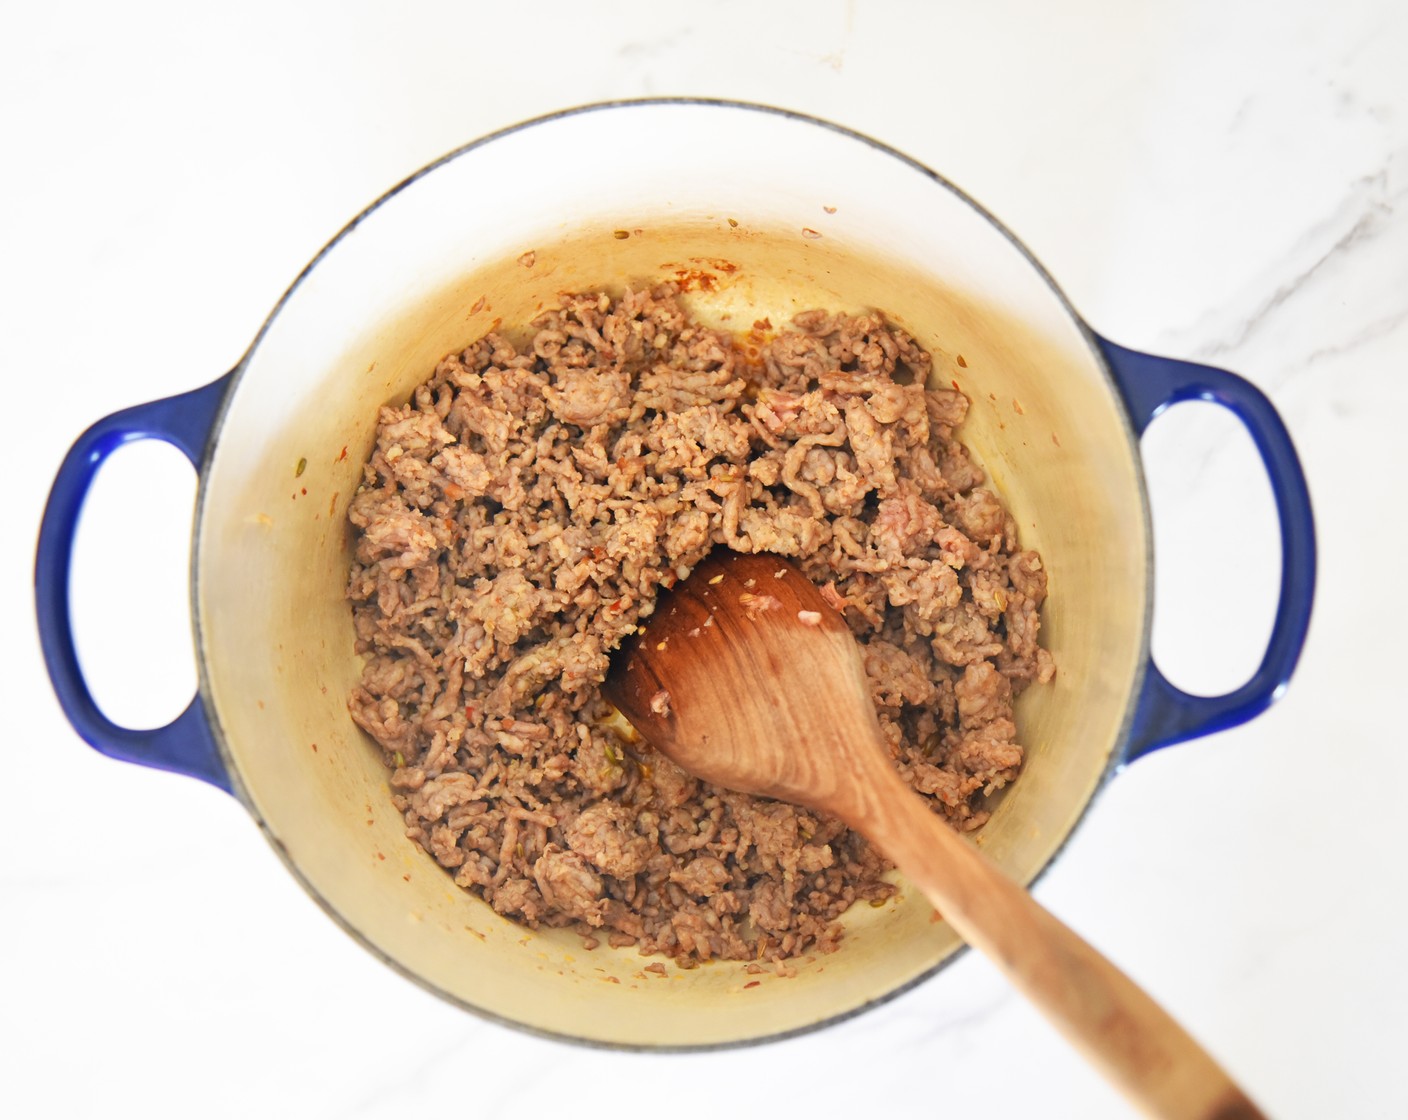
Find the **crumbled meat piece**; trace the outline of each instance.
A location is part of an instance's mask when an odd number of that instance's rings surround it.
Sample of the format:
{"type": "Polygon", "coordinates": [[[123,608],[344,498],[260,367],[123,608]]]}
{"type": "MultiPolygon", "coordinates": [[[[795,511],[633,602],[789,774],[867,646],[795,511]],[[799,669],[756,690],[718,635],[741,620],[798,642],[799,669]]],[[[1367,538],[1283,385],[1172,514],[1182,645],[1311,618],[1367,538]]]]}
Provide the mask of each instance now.
{"type": "Polygon", "coordinates": [[[669,872],[669,880],[679,886],[688,894],[697,898],[709,898],[717,893],[732,880],[732,874],[721,860],[713,856],[703,855],[695,858],[669,872]]]}
{"type": "Polygon", "coordinates": [[[1010,718],[1012,703],[1012,684],[991,663],[984,661],[968,665],[963,674],[954,684],[959,719],[965,729],[979,728],[996,720],[1010,718]]]}
{"type": "Polygon", "coordinates": [[[658,847],[647,838],[636,833],[631,814],[621,805],[602,802],[587,808],[565,827],[564,835],[572,850],[584,856],[599,870],[619,879],[628,878],[643,870],[650,858],[658,852],[658,847]]]}
{"type": "Polygon", "coordinates": [[[533,872],[537,886],[547,904],[594,927],[603,925],[602,880],[581,854],[550,844],[534,865],[533,872]]]}
{"type": "Polygon", "coordinates": [[[750,618],[755,618],[759,615],[769,611],[782,609],[782,602],[774,596],[769,594],[758,594],[746,592],[739,595],[738,600],[740,605],[744,606],[746,615],[750,618]]]}
{"type": "MultiPolygon", "coordinates": [[[[351,716],[381,748],[406,834],[498,913],[532,926],[572,927],[586,940],[669,956],[682,968],[713,958],[762,962],[786,974],[789,959],[837,948],[847,907],[892,896],[883,859],[841,822],[786,804],[726,792],[690,777],[625,729],[599,694],[612,652],[651,615],[661,589],[686,576],[714,545],[791,555],[856,635],[885,741],[902,776],[959,830],[978,828],[989,815],[988,796],[1018,776],[1023,756],[1012,711],[1015,695],[1056,670],[1038,635],[1048,575],[1036,552],[1018,551],[1016,526],[955,434],[969,403],[957,389],[930,388],[931,355],[881,315],[806,311],[747,356],[739,340],[691,320],[672,286],[620,294],[569,294],[519,335],[492,333],[442,360],[406,404],[383,409],[362,485],[349,506],[353,553],[347,588],[363,677],[348,699],[351,716]]],[[[781,603],[765,586],[732,589],[763,620],[781,603]]],[[[800,624],[821,625],[820,612],[800,611],[800,624]]],[[[653,706],[667,716],[670,698],[661,690],[653,706]]]]}
{"type": "Polygon", "coordinates": [[[873,697],[878,708],[900,708],[905,705],[921,707],[932,703],[936,690],[926,659],[922,662],[914,655],[884,639],[875,638],[862,648],[862,660],[871,688],[873,697]]]}
{"type": "Polygon", "coordinates": [[[786,930],[790,923],[791,913],[791,906],[780,883],[774,880],[765,880],[754,888],[749,907],[749,915],[753,922],[761,929],[774,932],[786,930]]]}

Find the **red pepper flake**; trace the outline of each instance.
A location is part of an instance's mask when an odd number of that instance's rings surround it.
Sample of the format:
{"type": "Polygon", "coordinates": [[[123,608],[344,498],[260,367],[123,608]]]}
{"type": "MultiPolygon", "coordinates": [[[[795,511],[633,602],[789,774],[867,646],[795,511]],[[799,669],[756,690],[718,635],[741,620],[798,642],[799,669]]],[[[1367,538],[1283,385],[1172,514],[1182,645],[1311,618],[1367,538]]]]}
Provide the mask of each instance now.
{"type": "Polygon", "coordinates": [[[376,853],[378,860],[383,861],[387,858],[384,853],[379,851],[376,853]]]}
{"type": "Polygon", "coordinates": [[[346,459],[348,454],[348,449],[345,444],[341,449],[340,453],[336,461],[340,462],[346,459]]]}
{"type": "Polygon", "coordinates": [[[727,222],[730,228],[737,228],[739,224],[737,220],[731,217],[727,218],[727,222]]]}
{"type": "Polygon", "coordinates": [[[1059,439],[1054,431],[1051,435],[1051,439],[1054,445],[1059,448],[1061,445],[1059,439]]]}
{"type": "Polygon", "coordinates": [[[825,213],[830,214],[834,214],[837,212],[837,208],[834,206],[829,206],[823,205],[822,209],[825,213]]]}
{"type": "Polygon", "coordinates": [[[961,391],[959,384],[956,380],[951,380],[951,385],[955,391],[961,391]]]}
{"type": "Polygon", "coordinates": [[[485,308],[487,300],[485,295],[481,294],[469,310],[471,315],[477,314],[485,308]]]}
{"type": "Polygon", "coordinates": [[[467,704],[464,709],[466,718],[470,720],[474,718],[476,710],[474,706],[467,704]]]}
{"type": "Polygon", "coordinates": [[[403,880],[407,882],[411,881],[411,874],[403,874],[403,880]]]}
{"type": "Polygon", "coordinates": [[[311,748],[314,753],[318,752],[318,747],[316,743],[311,743],[311,748]]]}
{"type": "Polygon", "coordinates": [[[817,231],[809,227],[803,227],[801,232],[803,237],[809,239],[819,239],[822,235],[817,231]]]}
{"type": "Polygon", "coordinates": [[[1015,412],[1019,415],[1024,415],[1024,410],[1020,402],[1015,397],[1012,402],[1015,412]]]}
{"type": "Polygon", "coordinates": [[[308,495],[307,494],[307,489],[305,488],[300,488],[300,494],[304,496],[308,495]]]}
{"type": "Polygon", "coordinates": [[[511,732],[515,725],[515,721],[513,717],[504,717],[501,722],[501,728],[505,731],[511,732]]]}
{"type": "Polygon", "coordinates": [[[753,980],[744,984],[744,990],[760,986],[761,981],[753,980]]]}
{"type": "Polygon", "coordinates": [[[956,356],[956,364],[962,368],[967,368],[967,363],[963,356],[960,354],[956,356]]]}

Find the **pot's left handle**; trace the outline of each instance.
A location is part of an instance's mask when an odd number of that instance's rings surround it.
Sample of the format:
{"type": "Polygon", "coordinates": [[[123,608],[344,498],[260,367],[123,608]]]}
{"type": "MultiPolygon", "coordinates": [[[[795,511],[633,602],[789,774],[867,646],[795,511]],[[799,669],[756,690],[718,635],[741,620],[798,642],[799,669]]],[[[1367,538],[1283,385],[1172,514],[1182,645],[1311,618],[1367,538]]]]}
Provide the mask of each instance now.
{"type": "Polygon", "coordinates": [[[97,422],[80,436],[65,457],[50,492],[41,523],[35,565],[35,593],[39,634],[48,672],[63,711],[79,735],[95,749],[113,758],[197,777],[229,792],[231,782],[219,755],[199,691],[181,715],[164,727],[148,730],[125,729],[105,717],[93,698],[78,661],[72,630],[69,591],[74,530],[91,485],[106,458],[119,447],[134,440],[159,439],[180,449],[199,472],[208,437],[233,374],[228,374],[201,389],[119,411],[97,422]]]}

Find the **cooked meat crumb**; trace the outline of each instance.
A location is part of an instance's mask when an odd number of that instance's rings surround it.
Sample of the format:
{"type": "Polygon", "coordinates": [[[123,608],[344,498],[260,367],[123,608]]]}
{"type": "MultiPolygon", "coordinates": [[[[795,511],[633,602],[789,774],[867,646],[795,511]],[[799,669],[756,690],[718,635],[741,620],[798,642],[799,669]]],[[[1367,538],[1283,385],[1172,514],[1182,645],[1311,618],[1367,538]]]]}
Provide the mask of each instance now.
{"type": "MultiPolygon", "coordinates": [[[[531,926],[559,926],[691,966],[709,958],[777,962],[837,948],[841,914],[856,901],[883,902],[895,889],[881,877],[889,865],[838,821],[796,806],[733,793],[692,779],[626,729],[599,692],[611,652],[652,613],[659,589],[685,577],[713,546],[791,556],[857,635],[883,734],[896,769],[955,829],[976,829],[989,817],[988,798],[1017,776],[1023,758],[1011,712],[1014,696],[1055,669],[1037,640],[1048,575],[1037,553],[1020,551],[1015,525],[954,433],[969,405],[957,389],[929,389],[930,354],[879,315],[806,311],[753,357],[731,336],[691,320],[672,285],[648,291],[567,296],[517,340],[494,332],[443,360],[407,404],[382,409],[374,448],[349,511],[356,547],[348,587],[363,675],[348,702],[353,719],[382,747],[393,801],[414,841],[496,911],[531,926]]],[[[749,590],[752,610],[771,610],[776,598],[749,590]]]]}
{"type": "Polygon", "coordinates": [[[754,618],[767,611],[782,609],[782,604],[780,600],[769,594],[757,594],[745,592],[738,597],[738,601],[745,609],[746,615],[750,618],[754,618]]]}

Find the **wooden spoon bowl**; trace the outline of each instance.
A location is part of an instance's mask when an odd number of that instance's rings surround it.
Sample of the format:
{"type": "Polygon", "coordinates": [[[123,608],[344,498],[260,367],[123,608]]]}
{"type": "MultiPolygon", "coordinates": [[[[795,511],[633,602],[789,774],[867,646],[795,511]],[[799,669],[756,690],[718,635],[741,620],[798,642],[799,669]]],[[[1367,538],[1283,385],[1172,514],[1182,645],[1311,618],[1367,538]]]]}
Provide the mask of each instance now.
{"type": "Polygon", "coordinates": [[[646,629],[617,653],[604,693],[651,745],[694,776],[731,789],[795,802],[839,817],[889,857],[968,943],[988,956],[1132,1101],[1153,1116],[1204,1120],[1262,1116],[1256,1107],[1194,1039],[1136,985],[943,822],[899,777],[887,756],[857,645],[844,619],[797,568],[779,557],[715,551],[659,603],[646,629]]]}

